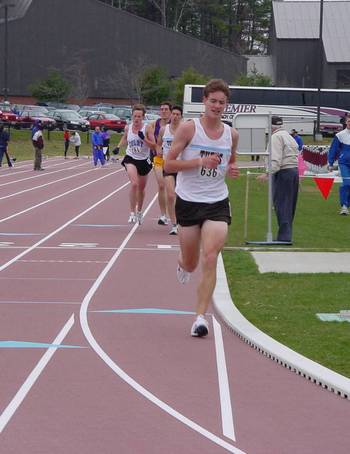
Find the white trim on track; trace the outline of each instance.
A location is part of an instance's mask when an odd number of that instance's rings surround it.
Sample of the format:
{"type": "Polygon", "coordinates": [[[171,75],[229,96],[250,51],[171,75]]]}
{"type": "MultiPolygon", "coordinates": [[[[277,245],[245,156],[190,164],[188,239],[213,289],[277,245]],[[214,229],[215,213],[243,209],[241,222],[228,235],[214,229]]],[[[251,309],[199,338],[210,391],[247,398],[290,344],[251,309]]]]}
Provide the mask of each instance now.
{"type": "Polygon", "coordinates": [[[50,176],[56,173],[62,172],[68,170],[75,170],[75,169],[83,166],[87,166],[87,163],[83,163],[76,166],[66,168],[57,170],[47,173],[39,173],[38,175],[34,175],[29,177],[23,178],[16,180],[10,181],[5,183],[1,183],[0,186],[1,187],[13,184],[17,184],[24,181],[40,178],[46,176],[50,176]]]}
{"type": "Polygon", "coordinates": [[[327,368],[301,355],[275,340],[261,331],[248,321],[238,310],[232,301],[228,285],[222,256],[220,255],[218,259],[217,270],[217,282],[213,297],[214,306],[217,312],[224,322],[242,339],[256,350],[299,375],[341,396],[350,400],[350,379],[327,368]]]}
{"type": "MultiPolygon", "coordinates": [[[[55,235],[84,215],[89,212],[102,203],[107,200],[111,197],[130,184],[128,180],[127,182],[92,205],[74,217],[72,218],[52,232],[16,256],[14,257],[4,264],[0,266],[0,272],[7,268],[13,263],[17,261],[30,252],[55,235]]],[[[54,197],[60,197],[62,195],[54,197]]]]}
{"type": "MultiPolygon", "coordinates": [[[[96,182],[106,178],[116,173],[122,172],[125,169],[120,169],[116,171],[103,176],[77,187],[65,192],[51,198],[18,212],[4,218],[0,219],[0,223],[1,223],[16,217],[20,215],[28,212],[34,209],[51,202],[74,192],[78,190],[88,186],[96,182]]],[[[74,219],[75,220],[79,218],[74,219]]]]}
{"type": "MultiPolygon", "coordinates": [[[[21,404],[32,387],[58,348],[54,347],[46,350],[45,354],[44,354],[30,374],[19,389],[11,401],[5,409],[0,416],[0,434],[6,426],[17,409],[21,404]]],[[[52,343],[56,345],[60,345],[72,327],[74,323],[74,315],[73,313],[52,343]]]]}
{"type": "Polygon", "coordinates": [[[225,356],[223,339],[221,326],[217,321],[214,316],[212,316],[213,324],[213,328],[215,343],[219,388],[221,408],[223,432],[223,435],[235,441],[236,441],[234,426],[232,409],[228,377],[225,356]]]}
{"type": "Polygon", "coordinates": [[[8,199],[9,198],[39,189],[70,179],[74,178],[80,175],[86,174],[87,173],[92,172],[96,169],[91,169],[72,175],[56,180],[51,181],[46,183],[19,191],[15,193],[9,194],[0,198],[0,200],[8,199]]]}
{"type": "MultiPolygon", "coordinates": [[[[177,411],[146,389],[137,382],[115,363],[102,348],[95,339],[90,329],[87,315],[90,302],[95,293],[106,276],[125,248],[125,247],[139,226],[136,224],[127,235],[121,245],[112,257],[109,262],[97,278],[95,282],[86,295],[83,300],[80,311],[80,323],[84,334],[87,340],[93,349],[100,357],[117,375],[138,392],[155,405],[182,423],[198,433],[202,435],[214,443],[222,447],[228,451],[235,454],[245,454],[244,452],[204,428],[177,411]]],[[[156,195],[145,210],[144,215],[148,212],[157,198],[157,193],[156,195]]]]}

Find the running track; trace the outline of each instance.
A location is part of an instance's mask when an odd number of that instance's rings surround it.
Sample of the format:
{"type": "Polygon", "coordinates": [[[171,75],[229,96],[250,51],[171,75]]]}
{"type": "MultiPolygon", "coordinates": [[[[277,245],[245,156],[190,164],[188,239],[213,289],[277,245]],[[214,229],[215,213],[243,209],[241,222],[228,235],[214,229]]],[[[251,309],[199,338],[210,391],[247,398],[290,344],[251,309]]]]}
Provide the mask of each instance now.
{"type": "Polygon", "coordinates": [[[32,172],[32,163],[20,163],[12,170],[2,167],[0,174],[0,454],[176,454],[213,454],[226,452],[252,454],[348,454],[350,450],[349,422],[350,418],[349,402],[289,371],[260,354],[243,342],[221,323],[218,315],[212,313],[210,335],[204,340],[189,337],[195,298],[196,273],[188,287],[178,284],[174,273],[178,250],[177,239],[168,235],[168,228],[157,225],[156,187],[152,175],[147,189],[145,222],[141,227],[127,225],[129,181],[119,163],[95,170],[87,160],[66,160],[54,158],[44,162],[46,172],[32,172]]]}

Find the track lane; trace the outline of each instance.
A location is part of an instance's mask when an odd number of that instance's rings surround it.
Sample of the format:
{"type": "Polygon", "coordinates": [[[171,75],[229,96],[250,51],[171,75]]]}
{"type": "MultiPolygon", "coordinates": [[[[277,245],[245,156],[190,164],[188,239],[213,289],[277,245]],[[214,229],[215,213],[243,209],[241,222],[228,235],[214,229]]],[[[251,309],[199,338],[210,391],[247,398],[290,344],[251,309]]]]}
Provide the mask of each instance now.
{"type": "MultiPolygon", "coordinates": [[[[224,451],[145,401],[117,378],[91,350],[82,351],[59,351],[43,375],[35,391],[29,394],[13,420],[2,435],[0,442],[10,452],[23,452],[24,442],[16,438],[30,439],[35,452],[62,452],[57,439],[68,446],[78,446],[81,451],[109,453],[108,448],[117,446],[121,452],[141,452],[147,446],[152,446],[152,453],[185,451],[215,453],[224,451]],[[33,428],[39,426],[42,430],[34,433],[33,428]],[[90,436],[86,438],[86,428],[90,428],[90,436]]],[[[320,389],[258,354],[223,327],[224,340],[238,447],[248,453],[260,454],[345,452],[349,445],[346,429],[348,402],[320,389]]],[[[220,437],[222,433],[215,361],[213,334],[203,341],[189,338],[188,332],[192,319],[186,315],[87,313],[94,333],[109,355],[149,389],[220,437]]],[[[156,301],[163,308],[168,306],[190,310],[195,294],[196,275],[189,287],[176,284],[174,269],[177,251],[175,238],[167,236],[167,228],[155,225],[158,210],[155,204],[119,259],[92,299],[92,306],[97,309],[121,307],[154,307],[156,301]],[[130,276],[141,276],[138,286],[130,285],[130,276]],[[158,244],[175,247],[158,250],[158,244]]],[[[55,260],[48,275],[82,275],[97,277],[131,228],[124,223],[128,213],[126,194],[110,199],[48,240],[45,244],[56,249],[36,248],[26,258],[45,262],[17,262],[15,266],[36,267],[31,276],[47,274],[48,260],[55,260]],[[87,248],[61,247],[62,243],[80,243],[98,243],[97,247],[87,248]]],[[[57,302],[75,294],[68,301],[81,301],[92,283],[71,280],[71,285],[47,287],[43,280],[39,301],[50,301],[49,291],[55,295],[57,302]]],[[[38,317],[42,324],[49,314],[55,325],[72,307],[48,305],[48,309],[38,317]],[[59,317],[52,315],[54,306],[63,312],[59,317]]],[[[76,325],[66,340],[72,343],[87,343],[76,325]]],[[[38,290],[33,286],[28,293],[35,301],[38,290]]],[[[148,203],[154,186],[151,181],[147,198],[148,203]]],[[[36,304],[35,312],[39,315],[43,308],[36,304]]],[[[8,272],[16,270],[10,266],[8,272]]]]}

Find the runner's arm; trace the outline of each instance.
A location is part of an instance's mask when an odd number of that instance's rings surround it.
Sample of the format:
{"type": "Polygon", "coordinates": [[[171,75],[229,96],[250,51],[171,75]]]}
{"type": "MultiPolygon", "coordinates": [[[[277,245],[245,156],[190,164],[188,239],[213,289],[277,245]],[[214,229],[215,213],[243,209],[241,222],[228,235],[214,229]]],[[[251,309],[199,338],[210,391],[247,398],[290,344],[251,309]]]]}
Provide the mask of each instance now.
{"type": "Polygon", "coordinates": [[[162,157],[163,155],[162,145],[162,141],[165,129],[165,127],[161,127],[161,129],[160,129],[157,141],[157,146],[156,148],[157,156],[162,157]]]}
{"type": "Polygon", "coordinates": [[[235,178],[239,176],[239,170],[236,164],[236,157],[238,142],[239,137],[238,133],[236,129],[232,128],[232,141],[231,154],[228,165],[227,171],[227,175],[232,178],[235,178]]]}
{"type": "Polygon", "coordinates": [[[194,122],[192,121],[186,121],[179,126],[175,134],[171,147],[164,164],[164,170],[169,173],[173,173],[184,170],[203,167],[212,168],[216,168],[220,161],[220,157],[213,155],[201,158],[202,157],[187,160],[177,159],[178,157],[190,142],[193,137],[195,131],[194,122]]]}

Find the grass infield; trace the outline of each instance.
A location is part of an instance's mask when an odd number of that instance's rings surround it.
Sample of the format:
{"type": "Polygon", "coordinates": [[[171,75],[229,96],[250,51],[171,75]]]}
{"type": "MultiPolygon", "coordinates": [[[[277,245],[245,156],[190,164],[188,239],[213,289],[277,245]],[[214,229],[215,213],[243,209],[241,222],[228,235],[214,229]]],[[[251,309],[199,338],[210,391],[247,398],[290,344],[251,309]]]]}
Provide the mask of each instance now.
{"type": "MultiPolygon", "coordinates": [[[[316,313],[336,313],[343,309],[350,309],[350,282],[349,275],[345,273],[313,274],[266,273],[260,274],[253,258],[245,248],[244,233],[244,206],[246,182],[245,171],[238,180],[229,181],[231,203],[233,214],[233,220],[229,233],[227,246],[238,249],[226,250],[223,254],[226,272],[232,297],[236,306],[247,319],[267,334],[301,354],[350,378],[350,352],[348,347],[350,335],[350,324],[346,322],[322,322],[316,317],[316,313]]],[[[339,215],[338,189],[340,185],[335,183],[327,200],[323,198],[314,181],[309,178],[301,181],[297,210],[294,224],[293,243],[292,247],[307,251],[350,251],[350,217],[339,215]]],[[[258,182],[250,175],[248,230],[248,240],[266,240],[267,224],[267,185],[258,182]]],[[[276,220],[273,212],[273,232],[276,232],[276,220]]],[[[286,253],[292,248],[285,246],[286,253]]],[[[272,250],[270,246],[264,250],[272,250]]]]}

